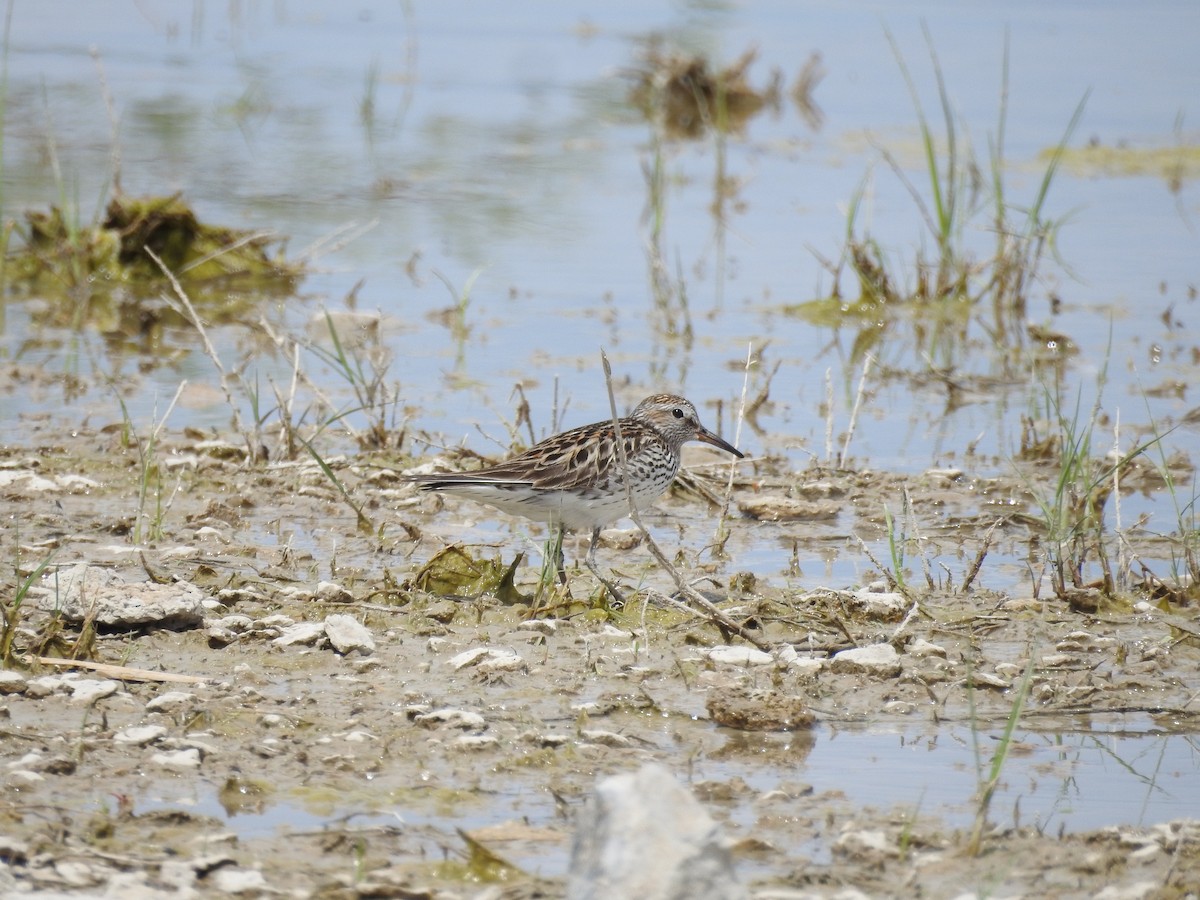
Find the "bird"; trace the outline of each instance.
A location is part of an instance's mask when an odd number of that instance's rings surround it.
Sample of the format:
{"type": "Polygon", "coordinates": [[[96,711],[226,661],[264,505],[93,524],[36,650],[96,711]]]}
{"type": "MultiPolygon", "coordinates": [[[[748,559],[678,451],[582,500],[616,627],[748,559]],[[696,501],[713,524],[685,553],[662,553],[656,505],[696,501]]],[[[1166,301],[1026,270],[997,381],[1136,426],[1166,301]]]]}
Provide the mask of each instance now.
{"type": "MultiPolygon", "coordinates": [[[[559,433],[500,463],[472,472],[410,475],[420,491],[447,494],[487,504],[506,513],[549,524],[560,536],[564,530],[590,530],[592,536],[584,563],[618,600],[622,599],[614,585],[600,573],[594,560],[601,527],[630,514],[630,501],[640,512],[664,494],[679,471],[682,445],[695,440],[719,448],[741,460],[743,452],[702,425],[694,405],[684,397],[665,393],[648,396],[619,422],[620,442],[624,449],[624,462],[618,448],[617,429],[612,418],[559,433]]],[[[559,539],[557,564],[560,583],[567,582],[559,539]]]]}

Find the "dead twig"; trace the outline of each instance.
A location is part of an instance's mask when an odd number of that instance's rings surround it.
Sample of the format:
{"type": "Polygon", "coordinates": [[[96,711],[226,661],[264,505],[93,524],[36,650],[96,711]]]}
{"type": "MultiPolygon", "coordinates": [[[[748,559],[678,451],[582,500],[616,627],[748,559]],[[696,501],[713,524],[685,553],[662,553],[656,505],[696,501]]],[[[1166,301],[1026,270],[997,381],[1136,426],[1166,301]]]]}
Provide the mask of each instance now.
{"type": "Polygon", "coordinates": [[[35,657],[38,663],[45,665],[68,668],[73,667],[88,669],[119,680],[197,684],[206,684],[210,680],[203,677],[174,673],[148,670],[80,659],[65,659],[49,657],[35,657]]]}

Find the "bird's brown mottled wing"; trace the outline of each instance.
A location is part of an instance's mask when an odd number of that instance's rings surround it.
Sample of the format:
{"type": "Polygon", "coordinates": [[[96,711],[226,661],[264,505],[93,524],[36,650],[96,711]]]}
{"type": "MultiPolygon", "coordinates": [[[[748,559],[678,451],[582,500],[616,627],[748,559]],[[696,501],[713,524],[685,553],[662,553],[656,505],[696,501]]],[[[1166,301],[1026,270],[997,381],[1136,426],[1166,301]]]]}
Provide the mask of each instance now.
{"type": "MultiPolygon", "coordinates": [[[[544,440],[523,453],[501,463],[475,472],[420,476],[415,481],[435,489],[455,485],[499,483],[509,485],[524,485],[543,490],[569,490],[601,484],[620,466],[620,456],[616,453],[612,422],[604,421],[570,430],[544,440]]],[[[657,437],[640,423],[622,420],[622,435],[627,457],[634,457],[646,441],[657,437]]]]}

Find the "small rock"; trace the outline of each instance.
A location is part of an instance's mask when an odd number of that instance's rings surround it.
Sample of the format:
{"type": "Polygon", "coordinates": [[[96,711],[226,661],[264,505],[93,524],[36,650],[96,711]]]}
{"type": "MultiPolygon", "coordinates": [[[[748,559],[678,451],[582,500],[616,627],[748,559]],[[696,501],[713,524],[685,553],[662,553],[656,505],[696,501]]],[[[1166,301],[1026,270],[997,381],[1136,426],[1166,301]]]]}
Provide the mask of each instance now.
{"type": "Polygon", "coordinates": [[[72,774],[76,771],[78,764],[76,760],[69,756],[60,754],[52,757],[47,761],[43,767],[43,771],[56,775],[68,775],[72,774]]]}
{"type": "Polygon", "coordinates": [[[886,833],[880,830],[861,829],[848,831],[839,836],[834,845],[834,851],[856,859],[878,861],[882,859],[900,857],[899,849],[886,833]]]}
{"type": "Polygon", "coordinates": [[[69,681],[64,675],[46,675],[33,678],[27,680],[25,695],[31,699],[41,699],[66,689],[69,681]]]}
{"type": "Polygon", "coordinates": [[[827,664],[827,660],[818,658],[806,657],[798,657],[788,662],[788,667],[789,671],[802,675],[816,676],[827,664]]]}
{"type": "Polygon", "coordinates": [[[272,641],[277,646],[289,646],[294,644],[313,645],[325,638],[326,632],[325,622],[299,622],[283,628],[281,634],[272,641]]]}
{"type": "Polygon", "coordinates": [[[325,633],[334,649],[344,655],[355,652],[365,655],[373,653],[375,649],[375,643],[370,631],[354,617],[346,614],[334,614],[326,617],[324,624],[325,633]]]}
{"type": "Polygon", "coordinates": [[[94,621],[97,626],[122,629],[156,627],[176,630],[201,626],[203,622],[203,602],[207,595],[197,586],[182,581],[165,584],[126,581],[120,573],[110,569],[81,563],[45,576],[38,592],[37,605],[45,611],[58,613],[71,622],[94,621]]]}
{"type": "Polygon", "coordinates": [[[601,639],[627,641],[632,640],[633,636],[629,630],[622,629],[615,626],[610,623],[605,623],[602,627],[586,636],[585,641],[589,641],[597,638],[601,639]]]}
{"type": "Polygon", "coordinates": [[[1100,890],[1093,895],[1094,900],[1145,900],[1161,895],[1162,883],[1156,880],[1142,880],[1122,885],[1109,885],[1100,890]]]}
{"type": "Polygon", "coordinates": [[[201,763],[201,755],[199,750],[195,748],[189,748],[153,754],[149,759],[152,764],[165,768],[177,771],[188,771],[198,768],[201,763]]]}
{"type": "Polygon", "coordinates": [[[52,864],[53,871],[64,884],[76,888],[89,887],[106,882],[110,872],[102,866],[79,860],[57,858],[52,864]]]}
{"type": "Polygon", "coordinates": [[[621,749],[631,747],[634,743],[627,737],[612,731],[597,729],[586,729],[581,731],[580,737],[587,742],[604,746],[621,749]]]}
{"type": "Polygon", "coordinates": [[[482,730],[487,727],[485,718],[477,713],[465,710],[448,708],[444,708],[413,716],[414,723],[428,727],[437,727],[442,725],[469,730],[482,730]]]}
{"type": "Polygon", "coordinates": [[[158,740],[167,734],[167,728],[157,725],[130,727],[117,732],[113,738],[115,743],[136,746],[144,746],[158,740]]]}
{"type": "Polygon", "coordinates": [[[525,660],[517,654],[509,652],[502,652],[479,663],[476,667],[476,671],[482,674],[487,675],[510,672],[527,671],[528,666],[525,660]]]}
{"type": "Polygon", "coordinates": [[[637,529],[624,529],[608,528],[601,531],[599,537],[600,544],[606,548],[626,551],[636,548],[642,542],[642,533],[637,529]]]}
{"type": "Polygon", "coordinates": [[[27,679],[18,672],[4,670],[0,672],[0,695],[4,695],[25,693],[28,686],[27,679]]]}
{"type": "Polygon", "coordinates": [[[842,592],[838,595],[845,598],[850,606],[873,618],[888,621],[899,620],[912,604],[902,593],[869,588],[864,590],[842,592]]]}
{"type": "Polygon", "coordinates": [[[30,751],[17,760],[10,761],[5,764],[9,769],[34,769],[40,767],[43,758],[37,751],[30,751]]]}
{"type": "Polygon", "coordinates": [[[353,596],[351,592],[342,586],[333,582],[323,581],[318,583],[314,596],[319,601],[334,603],[345,603],[353,601],[353,596]]]}
{"type": "Polygon", "coordinates": [[[984,672],[972,672],[969,677],[972,684],[976,687],[981,687],[1002,690],[1007,690],[1011,685],[1011,681],[999,676],[984,672]]]}
{"type": "Polygon", "coordinates": [[[266,891],[267,885],[266,879],[259,870],[230,867],[221,867],[214,872],[205,880],[211,883],[214,889],[218,892],[228,894],[241,894],[252,893],[256,895],[261,895],[266,891]]]}
{"type": "Polygon", "coordinates": [[[450,659],[448,663],[452,668],[459,670],[469,666],[482,666],[485,662],[492,666],[494,670],[504,670],[524,666],[523,660],[511,650],[483,647],[478,647],[458,654],[450,659]]]}
{"type": "Polygon", "coordinates": [[[551,635],[556,633],[562,621],[557,619],[534,619],[521,622],[517,627],[518,630],[527,631],[531,631],[547,635],[551,635]]]}
{"type": "Polygon", "coordinates": [[[181,691],[168,691],[148,701],[145,708],[149,711],[164,712],[175,712],[187,707],[195,698],[194,694],[181,691]]]}
{"type": "Polygon", "coordinates": [[[478,750],[492,748],[499,745],[499,741],[497,737],[490,735],[483,735],[471,734],[469,735],[461,735],[450,742],[450,746],[458,749],[469,750],[478,750]]]}
{"type": "Polygon", "coordinates": [[[932,468],[925,471],[924,475],[928,477],[948,480],[952,481],[959,478],[964,474],[961,469],[950,467],[944,468],[932,468]]]}
{"type": "Polygon", "coordinates": [[[1041,660],[1041,665],[1048,668],[1058,668],[1070,666],[1077,664],[1077,660],[1073,655],[1065,653],[1056,653],[1043,656],[1041,660]]]}
{"type": "Polygon", "coordinates": [[[72,693],[71,702],[75,704],[90,704],[116,693],[120,686],[119,682],[113,680],[81,679],[67,683],[72,693]]]}
{"type": "Polygon", "coordinates": [[[802,520],[810,521],[836,519],[845,505],[829,500],[805,500],[788,497],[763,495],[739,499],[737,505],[740,512],[747,517],[763,521],[780,522],[802,520]]]}
{"type": "Polygon", "coordinates": [[[899,655],[892,645],[884,643],[846,650],[834,655],[830,661],[831,671],[838,673],[864,673],[880,678],[892,678],[898,676],[901,670],[899,655]]]}
{"type": "Polygon", "coordinates": [[[930,642],[922,638],[918,638],[911,643],[906,649],[908,655],[919,658],[932,657],[947,658],[947,652],[945,648],[941,646],[930,642]]]}
{"type": "Polygon", "coordinates": [[[720,725],[746,731],[790,731],[810,727],[816,719],[802,698],[773,690],[739,687],[729,688],[713,688],[706,697],[706,708],[713,721],[720,725]]]}
{"type": "Polygon", "coordinates": [[[741,666],[754,666],[769,665],[775,662],[775,658],[770,654],[756,648],[747,646],[716,646],[704,653],[710,661],[723,664],[741,666]]]}
{"type": "Polygon", "coordinates": [[[612,898],[636,898],[640,900],[743,900],[749,895],[734,873],[731,855],[718,827],[704,808],[662,765],[650,764],[636,772],[602,779],[579,815],[572,848],[567,887],[567,900],[608,900],[612,898]]]}

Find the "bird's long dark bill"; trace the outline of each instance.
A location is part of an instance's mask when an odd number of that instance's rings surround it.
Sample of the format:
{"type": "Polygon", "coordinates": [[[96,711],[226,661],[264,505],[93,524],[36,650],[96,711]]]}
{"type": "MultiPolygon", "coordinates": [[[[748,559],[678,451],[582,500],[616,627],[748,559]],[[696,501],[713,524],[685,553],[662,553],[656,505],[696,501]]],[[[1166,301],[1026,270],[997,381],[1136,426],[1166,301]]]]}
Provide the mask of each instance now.
{"type": "Polygon", "coordinates": [[[701,428],[696,436],[696,440],[712,445],[728,452],[739,458],[744,458],[744,454],[736,448],[715,434],[705,429],[701,428]]]}

